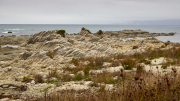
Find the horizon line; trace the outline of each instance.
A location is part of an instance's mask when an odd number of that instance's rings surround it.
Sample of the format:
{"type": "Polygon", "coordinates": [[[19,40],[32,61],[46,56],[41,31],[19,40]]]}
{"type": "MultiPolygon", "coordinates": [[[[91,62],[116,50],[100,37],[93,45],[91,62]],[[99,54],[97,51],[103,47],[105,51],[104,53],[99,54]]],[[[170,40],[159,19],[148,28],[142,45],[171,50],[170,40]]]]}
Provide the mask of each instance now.
{"type": "MultiPolygon", "coordinates": [[[[124,25],[122,26],[126,25],[130,25],[135,26],[133,25],[140,26],[144,26],[142,25],[149,26],[147,25],[152,26],[157,26],[161,25],[162,27],[163,24],[158,24],[160,25],[156,24],[151,24],[153,25],[149,24],[141,24],[143,25],[139,24],[19,24],[13,23],[15,24],[0,24],[1,25],[124,25]]],[[[174,26],[172,25],[176,26],[180,25],[180,24],[164,24],[165,27],[166,26],[170,26],[168,25],[174,26]]]]}

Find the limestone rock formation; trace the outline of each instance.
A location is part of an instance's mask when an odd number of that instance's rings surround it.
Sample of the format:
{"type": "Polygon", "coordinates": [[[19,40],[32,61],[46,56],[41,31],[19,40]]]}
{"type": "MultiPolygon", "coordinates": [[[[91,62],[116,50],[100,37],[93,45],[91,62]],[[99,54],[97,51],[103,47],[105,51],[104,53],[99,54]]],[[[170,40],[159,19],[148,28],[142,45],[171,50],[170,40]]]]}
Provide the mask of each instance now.
{"type": "MultiPolygon", "coordinates": [[[[141,52],[145,52],[145,49],[151,48],[158,48],[164,45],[164,42],[156,39],[155,36],[164,35],[173,35],[173,33],[167,34],[162,34],[158,33],[152,34],[148,32],[139,30],[134,30],[112,31],[104,31],[102,35],[92,34],[87,29],[83,28],[78,34],[67,34],[66,37],[61,37],[61,35],[57,34],[56,30],[52,31],[44,31],[36,33],[29,38],[29,39],[19,46],[19,50],[23,50],[21,54],[18,55],[14,60],[10,61],[0,61],[0,85],[11,84],[17,85],[16,88],[22,85],[27,85],[27,90],[21,92],[21,97],[22,99],[29,95],[32,96],[39,97],[43,96],[46,90],[48,94],[52,91],[56,91],[58,92],[66,89],[71,90],[72,89],[78,91],[85,90],[89,90],[94,83],[91,81],[78,81],[64,82],[58,81],[58,85],[56,82],[58,78],[50,78],[53,74],[57,73],[68,78],[72,78],[76,77],[76,74],[72,74],[68,71],[66,71],[67,67],[71,69],[77,66],[71,62],[73,58],[77,59],[81,58],[92,57],[100,57],[114,55],[120,53],[122,53],[126,55],[141,52]],[[33,75],[41,75],[43,80],[47,83],[37,83],[37,78],[33,75]],[[149,38],[139,39],[135,37],[145,37],[149,36],[153,38],[149,38]],[[26,81],[27,77],[29,80],[26,81]],[[53,82],[54,84],[48,83],[53,82]],[[55,73],[52,71],[56,71],[55,73]]],[[[123,67],[121,66],[111,67],[112,63],[106,62],[102,63],[103,69],[93,70],[88,71],[91,73],[102,73],[103,71],[107,71],[112,73],[120,71],[123,67]]],[[[19,92],[10,88],[3,90],[0,87],[0,94],[6,92],[10,95],[14,94],[15,96],[19,92]]],[[[79,65],[82,66],[87,65],[91,62],[87,61],[79,65]]],[[[84,71],[78,71],[79,74],[85,75],[84,71]]],[[[106,87],[109,89],[113,88],[112,84],[106,87]]],[[[6,56],[10,53],[3,51],[6,56]]],[[[4,37],[1,39],[8,39],[8,37],[4,37]]],[[[0,40],[1,43],[6,42],[4,41],[0,40]]]]}

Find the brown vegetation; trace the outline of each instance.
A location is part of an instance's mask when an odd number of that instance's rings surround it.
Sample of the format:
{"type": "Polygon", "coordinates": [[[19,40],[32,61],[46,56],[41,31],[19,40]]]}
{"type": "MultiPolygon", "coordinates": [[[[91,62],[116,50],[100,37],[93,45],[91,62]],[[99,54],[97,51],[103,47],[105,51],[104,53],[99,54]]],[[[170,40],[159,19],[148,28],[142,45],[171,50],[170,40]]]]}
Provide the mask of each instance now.
{"type": "MultiPolygon", "coordinates": [[[[73,90],[69,91],[54,92],[50,94],[45,93],[44,97],[40,99],[35,100],[42,101],[71,101],[69,100],[76,101],[132,101],[176,101],[180,100],[180,78],[179,80],[180,75],[174,67],[171,72],[163,72],[163,74],[155,74],[150,71],[145,71],[143,66],[139,63],[143,63],[147,65],[151,64],[151,59],[156,59],[160,57],[170,58],[172,60],[162,64],[161,68],[166,69],[170,65],[180,65],[180,48],[175,47],[170,49],[165,50],[159,49],[150,49],[152,48],[147,49],[145,53],[135,53],[132,55],[128,55],[118,54],[114,55],[105,57],[93,57],[77,59],[72,59],[71,63],[72,63],[77,67],[73,68],[67,67],[65,70],[75,74],[75,78],[71,78],[64,81],[79,80],[84,80],[88,79],[93,81],[92,87],[99,87],[99,89],[96,89],[95,92],[87,91],[77,91],[73,90]],[[105,72],[94,74],[88,72],[91,70],[101,69],[105,67],[102,66],[104,62],[108,62],[112,64],[111,66],[117,66],[121,65],[125,68],[113,73],[106,71],[105,72]],[[106,89],[107,84],[113,84],[114,88],[110,90],[106,89]],[[125,72],[125,70],[131,70],[132,68],[136,68],[136,71],[129,72],[125,72]],[[87,64],[82,64],[86,61],[90,62],[87,64]],[[84,75],[77,72],[83,71],[84,75]]],[[[51,74],[54,75],[54,73],[51,74]]]]}

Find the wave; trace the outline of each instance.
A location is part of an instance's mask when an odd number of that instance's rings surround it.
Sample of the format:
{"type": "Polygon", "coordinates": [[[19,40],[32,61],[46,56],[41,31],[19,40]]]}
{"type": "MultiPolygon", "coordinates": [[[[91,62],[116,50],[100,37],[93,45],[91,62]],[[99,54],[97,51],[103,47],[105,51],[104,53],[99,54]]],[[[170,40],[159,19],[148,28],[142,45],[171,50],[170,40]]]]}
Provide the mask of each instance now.
{"type": "Polygon", "coordinates": [[[3,29],[6,30],[23,30],[25,29],[21,29],[17,28],[18,29],[3,29]]]}
{"type": "MultiPolygon", "coordinates": [[[[1,33],[8,33],[8,31],[4,32],[1,33]]],[[[11,32],[14,33],[19,33],[17,32],[11,32]]]]}

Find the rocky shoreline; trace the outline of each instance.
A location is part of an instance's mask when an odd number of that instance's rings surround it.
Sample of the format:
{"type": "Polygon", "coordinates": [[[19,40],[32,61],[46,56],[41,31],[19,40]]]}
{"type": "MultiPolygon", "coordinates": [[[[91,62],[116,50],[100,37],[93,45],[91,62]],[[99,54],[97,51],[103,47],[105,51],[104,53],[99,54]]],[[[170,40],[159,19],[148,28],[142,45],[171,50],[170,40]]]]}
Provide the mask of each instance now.
{"type": "MultiPolygon", "coordinates": [[[[155,38],[157,36],[173,36],[175,33],[150,33],[145,31],[137,30],[110,31],[107,31],[100,33],[92,33],[83,27],[80,32],[76,34],[65,34],[65,37],[59,34],[57,34],[57,30],[47,31],[38,32],[33,35],[29,36],[0,36],[0,45],[4,45],[8,44],[13,45],[17,45],[19,48],[13,48],[9,47],[3,48],[0,47],[0,93],[3,99],[8,99],[13,98],[9,96],[17,96],[17,101],[25,100],[28,97],[33,97],[35,98],[43,96],[45,92],[49,93],[54,92],[59,92],[63,90],[74,90],[79,91],[86,90],[84,91],[91,90],[95,91],[99,87],[91,87],[94,83],[93,81],[79,80],[73,80],[66,82],[58,81],[58,78],[55,77],[49,78],[51,80],[47,80],[48,75],[54,71],[59,74],[64,75],[70,78],[73,78],[77,75],[64,70],[68,68],[75,68],[76,64],[72,63],[72,59],[80,59],[94,57],[104,57],[111,56],[117,54],[121,54],[128,55],[138,53],[144,53],[148,48],[157,49],[159,48],[164,49],[169,49],[173,46],[169,45],[165,46],[165,43],[155,38]],[[40,83],[35,79],[37,75],[41,75],[43,82],[40,83]],[[57,81],[53,83],[47,83],[47,81],[53,81],[57,81]],[[136,37],[142,37],[145,39],[139,39],[136,37]]],[[[114,67],[111,66],[107,61],[102,64],[103,69],[91,70],[90,73],[99,73],[103,71],[112,71],[111,73],[118,71],[124,67],[121,65],[114,67]]],[[[159,65],[164,60],[160,57],[158,64],[154,62],[153,66],[159,65]]],[[[113,89],[114,87],[110,84],[106,85],[106,89],[113,89]]],[[[84,71],[78,71],[79,74],[85,75],[84,71]]],[[[91,61],[86,61],[81,64],[86,65],[91,61]]],[[[149,65],[145,66],[148,68],[149,65]]],[[[149,67],[147,71],[151,68],[149,67]]]]}

